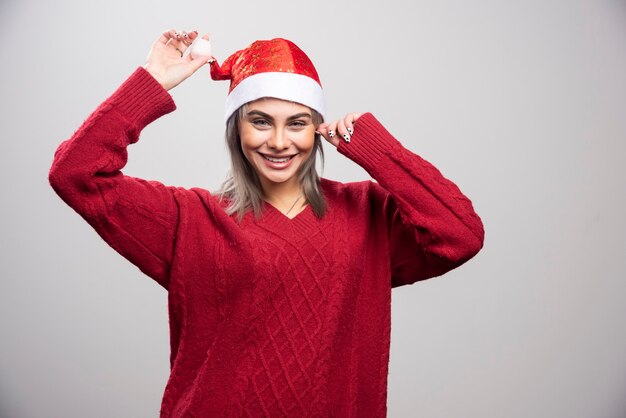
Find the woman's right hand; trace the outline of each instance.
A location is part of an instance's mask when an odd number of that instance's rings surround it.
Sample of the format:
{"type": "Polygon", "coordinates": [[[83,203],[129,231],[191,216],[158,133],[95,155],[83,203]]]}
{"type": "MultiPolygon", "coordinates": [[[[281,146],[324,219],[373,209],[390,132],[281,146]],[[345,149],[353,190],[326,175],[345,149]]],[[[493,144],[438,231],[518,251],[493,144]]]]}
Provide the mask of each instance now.
{"type": "MultiPolygon", "coordinates": [[[[187,32],[170,29],[162,34],[153,44],[143,67],[147,71],[159,82],[164,89],[169,90],[176,86],[189,77],[202,66],[208,62],[206,57],[200,57],[193,59],[190,53],[183,57],[184,52],[198,35],[198,31],[187,32]]],[[[208,40],[210,35],[206,34],[201,37],[208,40]]]]}

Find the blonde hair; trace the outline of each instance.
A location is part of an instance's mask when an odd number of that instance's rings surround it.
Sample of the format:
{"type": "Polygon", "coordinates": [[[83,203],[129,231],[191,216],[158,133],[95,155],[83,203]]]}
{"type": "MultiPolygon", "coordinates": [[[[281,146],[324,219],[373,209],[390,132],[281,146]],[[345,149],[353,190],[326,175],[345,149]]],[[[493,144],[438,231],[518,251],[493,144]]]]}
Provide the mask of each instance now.
{"type": "MultiPolygon", "coordinates": [[[[245,156],[242,149],[239,133],[239,123],[246,116],[248,103],[238,108],[228,119],[226,125],[225,137],[231,160],[231,169],[229,175],[217,193],[220,197],[220,200],[227,199],[228,203],[226,210],[227,214],[237,213],[240,222],[247,210],[253,210],[255,217],[260,217],[263,200],[263,192],[258,175],[245,156]]],[[[323,168],[324,158],[321,135],[315,133],[314,145],[310,156],[299,169],[298,174],[299,179],[305,199],[311,207],[317,217],[321,218],[324,214],[326,209],[326,201],[320,189],[320,179],[316,167],[318,152],[323,168]]],[[[323,122],[323,118],[319,112],[309,108],[312,113],[312,122],[316,126],[323,122]]]]}

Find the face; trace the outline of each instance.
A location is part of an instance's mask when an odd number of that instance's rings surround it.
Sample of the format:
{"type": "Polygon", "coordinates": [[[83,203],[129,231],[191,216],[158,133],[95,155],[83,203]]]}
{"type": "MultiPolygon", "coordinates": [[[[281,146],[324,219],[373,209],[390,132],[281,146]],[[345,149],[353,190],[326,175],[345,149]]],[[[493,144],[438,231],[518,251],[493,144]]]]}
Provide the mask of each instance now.
{"type": "Polygon", "coordinates": [[[264,98],[249,103],[245,114],[239,124],[239,132],[243,153],[259,176],[264,190],[278,185],[293,186],[298,186],[298,175],[299,169],[311,155],[313,149],[315,137],[315,129],[311,111],[307,106],[274,98],[264,98]]]}

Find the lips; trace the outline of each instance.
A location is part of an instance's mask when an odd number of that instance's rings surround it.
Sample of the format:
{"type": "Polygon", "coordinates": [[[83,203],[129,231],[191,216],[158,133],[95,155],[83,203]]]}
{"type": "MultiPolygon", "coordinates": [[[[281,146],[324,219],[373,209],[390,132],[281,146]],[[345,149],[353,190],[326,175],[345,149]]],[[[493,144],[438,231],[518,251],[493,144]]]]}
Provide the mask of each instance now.
{"type": "Polygon", "coordinates": [[[284,170],[290,167],[295,159],[293,158],[299,154],[287,155],[271,155],[260,153],[258,154],[262,156],[264,163],[264,165],[268,168],[272,170],[284,170]]]}
{"type": "Polygon", "coordinates": [[[273,156],[265,154],[260,153],[265,159],[271,162],[281,164],[281,163],[285,163],[291,160],[296,155],[278,156],[273,156]]]}

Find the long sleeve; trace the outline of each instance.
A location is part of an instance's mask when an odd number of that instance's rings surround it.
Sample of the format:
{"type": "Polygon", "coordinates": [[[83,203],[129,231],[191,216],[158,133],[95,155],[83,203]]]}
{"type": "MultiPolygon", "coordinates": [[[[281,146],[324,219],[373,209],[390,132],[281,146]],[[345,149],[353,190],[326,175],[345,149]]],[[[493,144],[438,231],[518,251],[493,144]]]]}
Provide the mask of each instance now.
{"type": "Polygon", "coordinates": [[[431,164],[402,146],[371,113],[364,113],[355,124],[351,143],[340,142],[337,150],[361,166],[379,183],[375,187],[387,193],[384,203],[387,214],[392,285],[395,287],[440,275],[464,263],[471,258],[483,247],[484,231],[481,219],[475,212],[471,202],[454,183],[447,179],[431,164]]]}
{"type": "Polygon", "coordinates": [[[49,174],[50,185],[63,200],[87,221],[110,246],[167,289],[175,235],[178,223],[178,206],[174,197],[174,188],[157,182],[124,175],[121,170],[127,163],[127,146],[138,141],[140,132],[145,126],[161,116],[173,111],[176,107],[171,97],[146,70],[139,66],[122,85],[89,116],[77,131],[57,148],[49,174]]]}

